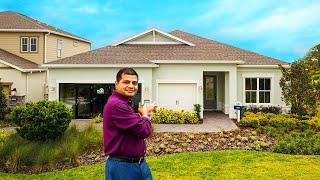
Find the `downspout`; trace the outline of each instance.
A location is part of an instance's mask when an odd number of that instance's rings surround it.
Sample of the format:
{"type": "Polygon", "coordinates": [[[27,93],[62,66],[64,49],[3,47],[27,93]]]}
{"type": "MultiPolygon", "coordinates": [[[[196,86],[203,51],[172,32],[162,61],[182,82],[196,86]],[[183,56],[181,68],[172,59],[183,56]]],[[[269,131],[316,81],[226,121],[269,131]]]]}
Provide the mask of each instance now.
{"type": "Polygon", "coordinates": [[[27,102],[28,94],[28,72],[26,72],[26,89],[25,98],[25,102],[27,102]]]}

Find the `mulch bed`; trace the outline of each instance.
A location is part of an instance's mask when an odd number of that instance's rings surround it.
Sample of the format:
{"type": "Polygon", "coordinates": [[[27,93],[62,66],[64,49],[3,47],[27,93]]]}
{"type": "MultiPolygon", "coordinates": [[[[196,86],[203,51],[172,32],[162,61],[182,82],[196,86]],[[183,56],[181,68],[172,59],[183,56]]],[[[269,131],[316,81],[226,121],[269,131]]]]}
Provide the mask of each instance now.
{"type": "MultiPolygon", "coordinates": [[[[147,151],[146,156],[159,156],[167,154],[186,152],[200,152],[216,150],[244,150],[267,151],[271,151],[276,143],[276,139],[268,137],[266,134],[259,134],[254,129],[246,128],[230,131],[223,131],[215,133],[154,133],[151,138],[147,139],[147,151]]],[[[102,149],[93,149],[87,151],[78,158],[74,162],[62,163],[41,168],[27,167],[14,171],[21,173],[37,173],[60,170],[67,169],[83,165],[89,165],[106,162],[102,149]]],[[[0,169],[1,172],[8,172],[8,170],[0,169]]]]}

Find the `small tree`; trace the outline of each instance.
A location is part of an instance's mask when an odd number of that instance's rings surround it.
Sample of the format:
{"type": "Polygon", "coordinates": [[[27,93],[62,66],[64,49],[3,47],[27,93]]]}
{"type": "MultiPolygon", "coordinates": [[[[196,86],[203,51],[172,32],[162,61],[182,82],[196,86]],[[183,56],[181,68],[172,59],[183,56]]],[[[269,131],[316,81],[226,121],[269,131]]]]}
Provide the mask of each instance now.
{"type": "Polygon", "coordinates": [[[7,112],[7,100],[3,90],[3,87],[1,83],[1,77],[0,80],[0,120],[4,119],[7,112]]]}
{"type": "Polygon", "coordinates": [[[282,100],[284,100],[287,105],[291,105],[291,112],[300,116],[306,115],[308,114],[312,115],[316,112],[317,102],[320,98],[320,85],[317,80],[317,73],[320,69],[319,58],[319,45],[311,49],[309,53],[303,58],[299,60],[292,63],[290,68],[284,68],[283,66],[279,65],[283,75],[280,81],[280,85],[282,89],[282,100]]]}

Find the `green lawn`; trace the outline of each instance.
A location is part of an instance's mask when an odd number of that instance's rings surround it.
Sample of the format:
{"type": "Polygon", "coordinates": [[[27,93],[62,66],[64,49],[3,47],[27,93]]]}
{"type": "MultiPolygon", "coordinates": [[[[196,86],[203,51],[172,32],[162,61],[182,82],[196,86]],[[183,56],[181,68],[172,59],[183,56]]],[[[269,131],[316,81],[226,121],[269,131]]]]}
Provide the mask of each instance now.
{"type": "MultiPolygon", "coordinates": [[[[186,153],[156,157],[151,157],[147,159],[147,161],[151,169],[154,179],[261,179],[259,178],[268,179],[320,179],[320,156],[287,155],[263,152],[243,151],[214,151],[212,152],[190,153],[186,153]]],[[[30,175],[12,174],[0,173],[0,179],[80,179],[104,179],[104,163],[91,166],[84,166],[72,169],[56,172],[45,173],[37,175],[30,175]]]]}

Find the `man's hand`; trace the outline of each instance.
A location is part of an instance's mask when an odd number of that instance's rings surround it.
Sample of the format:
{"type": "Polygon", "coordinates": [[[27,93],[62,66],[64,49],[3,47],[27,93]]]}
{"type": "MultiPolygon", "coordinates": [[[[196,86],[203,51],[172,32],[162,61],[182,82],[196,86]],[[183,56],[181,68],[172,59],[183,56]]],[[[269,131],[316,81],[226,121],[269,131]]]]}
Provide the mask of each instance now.
{"type": "Polygon", "coordinates": [[[156,112],[156,110],[157,106],[153,105],[149,106],[144,106],[138,109],[138,111],[141,116],[145,115],[149,115],[149,116],[156,112]]]}
{"type": "Polygon", "coordinates": [[[140,108],[139,107],[138,111],[141,116],[148,115],[149,115],[148,108],[145,106],[144,106],[140,108]]]}
{"type": "Polygon", "coordinates": [[[152,106],[148,106],[147,110],[148,108],[148,113],[151,114],[155,113],[157,109],[156,110],[157,106],[155,105],[150,105],[152,106]]]}

